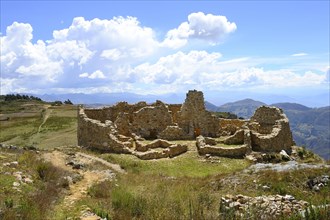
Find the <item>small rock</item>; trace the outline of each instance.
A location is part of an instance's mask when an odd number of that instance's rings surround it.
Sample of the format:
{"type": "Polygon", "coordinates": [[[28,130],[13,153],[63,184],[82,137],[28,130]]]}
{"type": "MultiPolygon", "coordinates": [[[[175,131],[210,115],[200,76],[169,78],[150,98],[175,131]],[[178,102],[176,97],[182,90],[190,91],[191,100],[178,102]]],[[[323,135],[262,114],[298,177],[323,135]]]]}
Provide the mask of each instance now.
{"type": "Polygon", "coordinates": [[[29,178],[25,178],[24,177],[23,182],[28,183],[28,184],[33,183],[33,180],[29,178]]]}
{"type": "Polygon", "coordinates": [[[67,176],[62,178],[66,181],[67,181],[68,185],[72,185],[73,184],[73,180],[71,176],[67,176]]]}
{"type": "Polygon", "coordinates": [[[16,161],[12,161],[14,162],[10,162],[10,167],[17,167],[18,166],[18,162],[16,161]]]}
{"type": "Polygon", "coordinates": [[[242,205],[238,202],[233,202],[229,204],[229,207],[231,208],[240,209],[238,208],[242,205]]]}
{"type": "Polygon", "coordinates": [[[262,186],[262,189],[266,191],[266,190],[270,190],[270,187],[266,185],[262,186]]]}
{"type": "Polygon", "coordinates": [[[72,165],[72,168],[75,169],[79,169],[83,168],[83,165],[78,163],[74,163],[76,164],[72,165]]]}
{"type": "Polygon", "coordinates": [[[13,187],[19,187],[20,185],[21,184],[17,182],[13,182],[13,187]]]}
{"type": "Polygon", "coordinates": [[[281,150],[280,154],[282,157],[282,159],[289,160],[291,160],[290,156],[289,156],[285,150],[281,150]]]}
{"type": "Polygon", "coordinates": [[[314,185],[312,189],[317,192],[321,191],[320,190],[320,187],[316,185],[314,185]]]}
{"type": "Polygon", "coordinates": [[[292,201],[296,199],[292,196],[290,195],[286,195],[282,198],[284,198],[284,200],[292,201]]]}

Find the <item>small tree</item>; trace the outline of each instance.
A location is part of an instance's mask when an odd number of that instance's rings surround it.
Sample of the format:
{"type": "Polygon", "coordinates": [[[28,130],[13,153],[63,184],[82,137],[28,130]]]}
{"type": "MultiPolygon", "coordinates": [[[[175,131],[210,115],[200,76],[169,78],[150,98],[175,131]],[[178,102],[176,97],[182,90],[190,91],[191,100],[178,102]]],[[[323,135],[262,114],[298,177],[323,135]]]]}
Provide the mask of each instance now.
{"type": "Polygon", "coordinates": [[[69,98],[68,100],[64,101],[64,104],[73,105],[73,104],[69,98]]]}

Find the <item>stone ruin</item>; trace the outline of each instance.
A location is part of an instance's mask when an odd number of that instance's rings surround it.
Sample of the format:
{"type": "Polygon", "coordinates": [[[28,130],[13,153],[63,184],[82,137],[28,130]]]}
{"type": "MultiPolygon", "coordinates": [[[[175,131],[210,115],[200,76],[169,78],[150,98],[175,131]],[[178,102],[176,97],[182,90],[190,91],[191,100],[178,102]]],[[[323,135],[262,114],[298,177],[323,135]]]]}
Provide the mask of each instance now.
{"type": "Polygon", "coordinates": [[[188,151],[188,146],[177,144],[169,141],[178,140],[191,140],[196,139],[196,145],[198,153],[202,155],[211,155],[231,157],[243,157],[247,154],[253,151],[264,152],[279,152],[283,150],[291,153],[291,148],[294,144],[291,133],[288,119],[280,108],[262,106],[256,110],[255,114],[250,120],[228,119],[222,119],[218,118],[205,109],[203,93],[199,91],[193,90],[187,93],[184,104],[166,104],[160,101],[154,103],[149,105],[145,102],[141,102],[134,104],[129,104],[126,102],[121,102],[113,106],[100,109],[89,109],[79,108],[78,113],[78,145],[98,149],[102,151],[118,153],[132,154],[141,159],[154,159],[167,157],[171,158],[188,151]],[[145,139],[153,141],[145,145],[145,139]]]}

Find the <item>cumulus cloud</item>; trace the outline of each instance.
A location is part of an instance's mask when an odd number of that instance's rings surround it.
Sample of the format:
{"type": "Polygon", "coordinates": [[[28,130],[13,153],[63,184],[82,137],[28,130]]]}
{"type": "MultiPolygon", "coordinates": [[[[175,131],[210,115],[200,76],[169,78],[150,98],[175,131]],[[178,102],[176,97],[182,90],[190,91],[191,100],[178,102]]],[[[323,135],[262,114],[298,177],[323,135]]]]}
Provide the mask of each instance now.
{"type": "MultiPolygon", "coordinates": [[[[268,87],[283,87],[319,85],[329,80],[329,69],[326,76],[323,70],[318,72],[311,68],[304,66],[298,70],[287,67],[276,70],[261,68],[262,65],[274,62],[246,57],[238,57],[230,60],[224,59],[221,53],[201,50],[193,50],[186,52],[169,49],[183,46],[195,39],[202,40],[212,45],[222,42],[226,36],[236,30],[236,24],[228,21],[225,16],[206,14],[200,12],[190,14],[187,21],[180,24],[178,28],[168,31],[163,41],[156,39],[154,30],[148,27],[143,27],[135,17],[115,17],[109,20],[101,19],[86,20],[82,17],[74,18],[72,24],[67,28],[53,31],[53,38],[47,41],[39,40],[33,43],[33,27],[29,24],[15,22],[7,27],[6,34],[0,37],[1,41],[1,93],[20,92],[42,93],[53,92],[83,92],[87,93],[100,92],[112,92],[125,91],[141,93],[162,93],[182,91],[189,89],[210,89],[217,90],[221,88],[268,87]]],[[[317,66],[326,66],[321,63],[317,63],[317,66]]]]}
{"type": "Polygon", "coordinates": [[[173,29],[168,32],[166,38],[161,45],[166,46],[173,48],[178,48],[183,46],[187,43],[189,39],[198,39],[203,40],[211,44],[217,44],[222,42],[227,35],[235,31],[238,28],[234,22],[229,22],[225,16],[209,14],[205,14],[202,12],[195,13],[191,13],[188,17],[188,21],[181,23],[178,28],[173,29]]]}
{"type": "Polygon", "coordinates": [[[1,77],[8,79],[17,78],[16,83],[22,82],[26,83],[25,87],[37,88],[35,86],[69,86],[70,82],[81,79],[80,85],[87,86],[87,80],[106,79],[106,73],[113,76],[107,80],[117,81],[115,80],[127,79],[128,76],[123,76],[122,71],[150,56],[157,50],[159,42],[156,40],[154,31],[150,28],[141,26],[137,19],[133,17],[115,17],[109,20],[94,19],[89,21],[81,17],[73,18],[72,24],[68,28],[53,31],[53,39],[46,41],[39,40],[35,43],[32,42],[33,38],[33,29],[30,24],[14,22],[13,24],[7,27],[6,34],[1,37],[1,77]],[[88,73],[86,77],[80,73],[88,73]]]}
{"type": "Polygon", "coordinates": [[[74,40],[85,43],[91,51],[96,51],[110,50],[116,49],[117,51],[124,50],[128,52],[127,55],[137,58],[147,56],[153,53],[157,47],[158,43],[155,37],[154,31],[148,27],[142,27],[136,17],[127,17],[125,18],[120,16],[109,20],[105,19],[103,20],[96,18],[90,21],[86,20],[82,17],[75,17],[70,27],[66,29],[53,31],[53,42],[63,42],[70,40],[74,40]]]}
{"type": "Polygon", "coordinates": [[[43,41],[39,40],[34,45],[31,41],[33,37],[32,32],[33,30],[30,24],[27,24],[14,22],[12,25],[7,27],[5,36],[1,37],[1,75],[5,78],[13,78],[13,77],[22,79],[23,81],[30,77],[34,78],[35,83],[42,83],[55,80],[57,76],[63,73],[61,60],[54,61],[48,57],[46,45],[43,41]]]}
{"type": "Polygon", "coordinates": [[[289,69],[269,70],[263,70],[265,68],[249,66],[246,62],[249,60],[245,58],[222,61],[220,53],[209,53],[205,51],[192,51],[188,53],[178,52],[175,54],[163,57],[153,64],[148,63],[142,64],[134,68],[133,72],[138,75],[141,83],[158,85],[161,84],[167,84],[176,85],[177,87],[192,88],[196,86],[214,90],[228,88],[265,87],[279,88],[286,87],[294,87],[319,85],[324,80],[325,75],[316,73],[311,71],[307,71],[302,74],[289,69]]]}

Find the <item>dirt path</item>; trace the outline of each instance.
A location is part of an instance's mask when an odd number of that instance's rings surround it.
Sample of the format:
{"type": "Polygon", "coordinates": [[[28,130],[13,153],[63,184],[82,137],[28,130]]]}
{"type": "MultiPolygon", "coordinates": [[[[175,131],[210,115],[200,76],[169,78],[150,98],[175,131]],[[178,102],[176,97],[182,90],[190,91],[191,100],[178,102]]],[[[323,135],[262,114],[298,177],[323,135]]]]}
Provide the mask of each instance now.
{"type": "MultiPolygon", "coordinates": [[[[83,153],[78,152],[73,156],[74,160],[87,165],[97,162],[101,163],[105,168],[101,170],[100,169],[94,170],[78,169],[74,171],[80,174],[82,178],[79,182],[70,185],[69,193],[65,196],[62,204],[59,204],[66,209],[73,208],[76,201],[80,200],[81,198],[86,197],[88,188],[94,184],[98,182],[104,181],[106,179],[110,179],[115,178],[112,170],[118,173],[126,173],[118,164],[113,164],[95,156],[90,155],[83,153]]],[[[66,165],[67,161],[70,156],[60,151],[53,151],[45,154],[43,156],[44,159],[52,163],[53,165],[68,171],[73,172],[73,170],[71,166],[66,165]]]]}
{"type": "Polygon", "coordinates": [[[119,166],[121,165],[110,163],[109,162],[102,159],[101,158],[90,155],[83,153],[78,152],[76,155],[79,156],[87,158],[92,160],[95,161],[99,162],[111,169],[119,173],[126,173],[126,171],[119,166]]]}
{"type": "Polygon", "coordinates": [[[43,116],[43,122],[39,125],[38,129],[38,133],[40,133],[42,127],[45,123],[49,117],[53,110],[49,110],[50,105],[44,105],[45,112],[43,116]]]}

